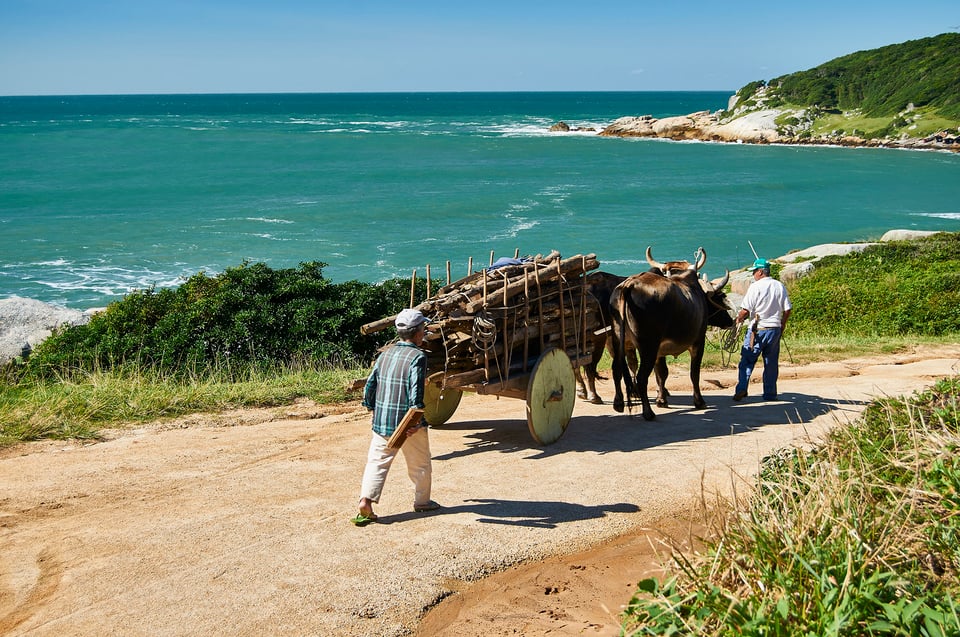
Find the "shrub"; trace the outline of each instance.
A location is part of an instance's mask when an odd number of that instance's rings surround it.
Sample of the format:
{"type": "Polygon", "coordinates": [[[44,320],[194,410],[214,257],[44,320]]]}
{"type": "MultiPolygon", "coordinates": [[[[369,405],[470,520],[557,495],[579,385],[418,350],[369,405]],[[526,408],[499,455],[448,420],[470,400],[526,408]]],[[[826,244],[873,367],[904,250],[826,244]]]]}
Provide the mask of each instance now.
{"type": "MultiPolygon", "coordinates": [[[[88,324],[60,330],[38,346],[20,372],[26,376],[49,377],[79,371],[105,370],[127,365],[170,372],[236,369],[302,360],[319,360],[344,363],[370,360],[378,348],[393,336],[389,331],[365,336],[360,334],[361,325],[394,313],[409,303],[409,281],[393,280],[377,285],[351,281],[336,285],[322,276],[323,262],[309,262],[292,269],[273,269],[262,263],[245,263],[212,277],[200,272],[175,289],[149,289],[133,292],[95,316],[88,324]]],[[[416,282],[423,299],[424,281],[416,282]]]]}
{"type": "Polygon", "coordinates": [[[939,233],[923,239],[911,241],[885,242],[850,255],[826,257],[819,262],[815,273],[792,284],[789,290],[793,307],[789,329],[799,334],[816,335],[867,334],[941,336],[960,331],[960,233],[939,233]]]}
{"type": "Polygon", "coordinates": [[[821,446],[809,452],[793,450],[765,459],[753,497],[728,519],[705,553],[691,558],[675,555],[680,572],[666,581],[643,580],[625,612],[623,635],[755,635],[791,637],[795,635],[902,635],[935,637],[959,634],[958,599],[960,595],[960,478],[958,406],[960,383],[954,378],[941,381],[930,391],[910,398],[873,402],[856,425],[836,428],[821,446]]]}

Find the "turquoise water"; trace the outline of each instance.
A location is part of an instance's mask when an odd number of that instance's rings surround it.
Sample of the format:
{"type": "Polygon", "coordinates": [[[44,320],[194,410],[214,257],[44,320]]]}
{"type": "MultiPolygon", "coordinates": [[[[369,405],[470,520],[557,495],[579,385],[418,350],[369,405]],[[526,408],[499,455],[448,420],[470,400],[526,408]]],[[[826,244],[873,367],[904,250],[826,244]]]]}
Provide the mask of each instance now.
{"type": "Polygon", "coordinates": [[[423,94],[122,96],[0,98],[0,298],[19,295],[79,308],[102,306],[134,288],[174,285],[201,269],[213,273],[248,260],[289,268],[303,261],[323,261],[330,279],[377,281],[430,267],[436,280],[450,260],[455,279],[466,274],[467,262],[486,263],[490,254],[597,253],[603,269],[627,275],[644,269],[643,252],[650,244],[657,259],[692,258],[698,245],[706,248],[711,277],[753,261],[748,240],[767,258],[819,243],[874,239],[890,228],[960,231],[960,154],[873,149],[807,148],[600,138],[593,133],[549,134],[548,127],[561,119],[572,126],[601,128],[619,116],[649,114],[659,117],[726,107],[728,93],[443,93],[423,94]]]}

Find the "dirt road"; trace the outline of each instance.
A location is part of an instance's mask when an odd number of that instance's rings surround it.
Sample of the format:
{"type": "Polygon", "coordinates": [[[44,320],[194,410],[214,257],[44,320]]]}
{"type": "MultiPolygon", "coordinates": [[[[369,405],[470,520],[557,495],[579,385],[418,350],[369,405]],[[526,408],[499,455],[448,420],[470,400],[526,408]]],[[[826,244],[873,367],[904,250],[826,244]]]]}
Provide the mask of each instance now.
{"type": "Polygon", "coordinates": [[[579,401],[567,433],[554,445],[538,448],[527,433],[523,401],[466,395],[451,423],[430,433],[434,460],[434,498],[445,506],[437,513],[415,514],[402,460],[393,469],[380,507],[381,522],[362,529],[351,525],[368,438],[368,415],[356,404],[330,408],[301,405],[284,409],[246,411],[110,433],[108,441],[93,444],[46,442],[0,451],[0,635],[402,635],[411,633],[461,635],[618,634],[617,615],[640,579],[656,564],[642,530],[651,527],[682,533],[684,516],[692,510],[703,489],[725,491],[751,475],[769,450],[805,440],[854,417],[872,396],[908,394],[959,370],[960,344],[950,348],[808,366],[783,365],[780,402],[763,403],[753,396],[738,404],[730,399],[736,371],[704,372],[703,384],[708,410],[691,411],[689,385],[675,372],[669,380],[674,405],[652,422],[579,401]]]}

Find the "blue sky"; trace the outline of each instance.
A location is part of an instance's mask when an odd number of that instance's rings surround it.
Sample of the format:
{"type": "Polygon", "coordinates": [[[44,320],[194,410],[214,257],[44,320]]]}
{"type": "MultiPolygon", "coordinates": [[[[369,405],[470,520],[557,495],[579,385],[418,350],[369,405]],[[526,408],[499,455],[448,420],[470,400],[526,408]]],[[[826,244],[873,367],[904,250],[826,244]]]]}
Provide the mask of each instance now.
{"type": "Polygon", "coordinates": [[[395,1],[217,0],[0,0],[0,95],[152,93],[430,91],[735,90],[746,83],[807,69],[841,55],[960,29],[960,2],[953,0],[886,1],[720,2],[566,1],[395,1]]]}

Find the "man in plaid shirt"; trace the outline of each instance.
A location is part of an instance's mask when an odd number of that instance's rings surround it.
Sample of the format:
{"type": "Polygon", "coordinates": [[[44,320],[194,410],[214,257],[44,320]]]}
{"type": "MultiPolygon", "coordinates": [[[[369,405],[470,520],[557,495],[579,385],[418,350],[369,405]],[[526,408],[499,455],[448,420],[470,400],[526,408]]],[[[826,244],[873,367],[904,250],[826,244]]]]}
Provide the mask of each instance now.
{"type": "MultiPolygon", "coordinates": [[[[420,349],[425,335],[427,320],[419,310],[406,309],[398,314],[395,323],[400,340],[379,356],[364,388],[363,405],[373,411],[372,424],[373,432],[361,486],[358,515],[351,520],[355,525],[362,526],[378,519],[371,506],[379,501],[388,472],[399,450],[388,448],[389,439],[410,408],[424,408],[423,398],[427,364],[426,354],[420,349]]],[[[430,499],[432,479],[431,456],[426,422],[422,422],[410,430],[402,448],[409,476],[415,487],[414,510],[418,512],[437,510],[440,506],[430,499]]]]}

